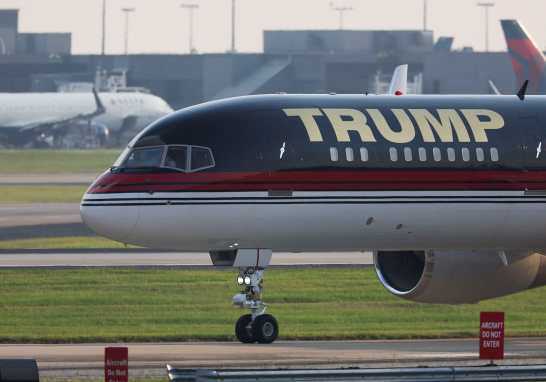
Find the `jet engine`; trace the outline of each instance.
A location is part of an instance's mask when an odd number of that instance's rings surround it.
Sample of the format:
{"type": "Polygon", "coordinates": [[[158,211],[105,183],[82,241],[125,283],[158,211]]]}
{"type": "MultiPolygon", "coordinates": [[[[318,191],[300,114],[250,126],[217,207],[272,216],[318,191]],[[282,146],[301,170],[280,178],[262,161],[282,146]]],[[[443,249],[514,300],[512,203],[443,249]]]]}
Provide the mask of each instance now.
{"type": "Polygon", "coordinates": [[[413,302],[445,304],[458,304],[473,303],[516,293],[546,285],[546,256],[530,251],[376,251],[374,255],[375,270],[383,286],[394,295],[413,302]]]}

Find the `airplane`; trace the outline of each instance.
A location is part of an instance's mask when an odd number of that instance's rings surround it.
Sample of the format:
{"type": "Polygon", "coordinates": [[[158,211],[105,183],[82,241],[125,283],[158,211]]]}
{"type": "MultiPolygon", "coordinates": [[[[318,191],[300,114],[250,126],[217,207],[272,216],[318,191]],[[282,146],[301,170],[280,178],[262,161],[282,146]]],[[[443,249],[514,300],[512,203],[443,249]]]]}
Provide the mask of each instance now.
{"type": "Polygon", "coordinates": [[[501,20],[501,24],[504,32],[512,64],[518,83],[523,83],[525,79],[530,79],[529,95],[546,95],[546,74],[545,70],[546,62],[546,58],[521,22],[517,20],[501,20]]]}
{"type": "Polygon", "coordinates": [[[92,93],[0,93],[0,139],[8,145],[21,146],[28,144],[34,137],[52,135],[57,138],[62,137],[71,127],[82,121],[91,121],[100,125],[106,125],[111,132],[115,133],[119,142],[122,132],[136,130],[140,131],[151,123],[173,111],[164,100],[154,95],[143,93],[97,93],[92,93]]]}
{"type": "Polygon", "coordinates": [[[241,343],[271,343],[278,337],[279,325],[273,315],[264,313],[268,305],[262,298],[263,276],[274,252],[305,252],[374,251],[375,270],[381,284],[393,295],[413,302],[443,304],[468,304],[512,294],[546,285],[546,243],[543,236],[546,223],[546,116],[544,96],[526,96],[527,81],[517,95],[405,95],[405,82],[394,77],[387,95],[290,95],[282,93],[231,98],[188,107],[154,122],[131,141],[114,164],[89,187],[79,207],[83,221],[98,234],[125,244],[182,251],[209,251],[213,265],[238,268],[237,284],[245,289],[231,299],[233,305],[252,311],[241,316],[235,326],[235,335],[241,343]]]}

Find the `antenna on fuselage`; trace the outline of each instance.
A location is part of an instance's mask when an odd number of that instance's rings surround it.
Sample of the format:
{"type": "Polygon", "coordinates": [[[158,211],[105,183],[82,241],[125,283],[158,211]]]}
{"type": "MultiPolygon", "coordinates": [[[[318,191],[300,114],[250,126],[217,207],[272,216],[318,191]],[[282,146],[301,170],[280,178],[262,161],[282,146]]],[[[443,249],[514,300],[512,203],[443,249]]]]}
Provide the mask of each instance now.
{"type": "Polygon", "coordinates": [[[530,80],[526,80],[521,88],[517,94],[518,98],[523,101],[525,98],[527,88],[529,81],[530,80]]]}
{"type": "Polygon", "coordinates": [[[396,68],[393,75],[389,88],[388,93],[390,95],[404,95],[407,91],[407,78],[408,66],[406,63],[405,65],[401,65],[396,68]]]}

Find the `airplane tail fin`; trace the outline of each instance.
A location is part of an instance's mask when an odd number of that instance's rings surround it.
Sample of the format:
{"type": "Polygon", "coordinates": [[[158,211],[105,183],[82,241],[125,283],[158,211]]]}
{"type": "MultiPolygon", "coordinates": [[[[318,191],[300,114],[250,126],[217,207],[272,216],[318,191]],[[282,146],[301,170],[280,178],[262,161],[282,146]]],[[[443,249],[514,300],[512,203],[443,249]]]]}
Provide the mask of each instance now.
{"type": "Polygon", "coordinates": [[[389,87],[388,94],[395,95],[399,95],[406,94],[407,90],[407,80],[408,64],[398,66],[395,70],[389,87]]]}
{"type": "Polygon", "coordinates": [[[529,79],[529,94],[535,95],[538,94],[546,94],[546,75],[545,70],[546,62],[546,58],[525,28],[518,20],[501,20],[501,24],[504,32],[513,68],[517,79],[518,85],[523,84],[525,80],[529,79]]]}

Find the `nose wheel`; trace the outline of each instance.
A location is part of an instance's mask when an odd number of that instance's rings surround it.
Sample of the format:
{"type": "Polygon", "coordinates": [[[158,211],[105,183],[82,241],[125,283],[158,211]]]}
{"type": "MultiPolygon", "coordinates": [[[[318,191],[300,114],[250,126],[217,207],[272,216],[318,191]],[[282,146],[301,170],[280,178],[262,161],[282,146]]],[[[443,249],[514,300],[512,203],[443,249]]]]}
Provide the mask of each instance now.
{"type": "Polygon", "coordinates": [[[271,315],[264,313],[268,305],[262,301],[263,278],[264,268],[239,268],[238,285],[246,285],[245,290],[233,297],[232,304],[239,306],[240,309],[247,308],[251,309],[252,314],[246,314],[240,317],[236,324],[235,329],[236,336],[239,341],[243,343],[257,343],[267,344],[275,341],[279,332],[279,328],[277,320],[271,315]]]}

